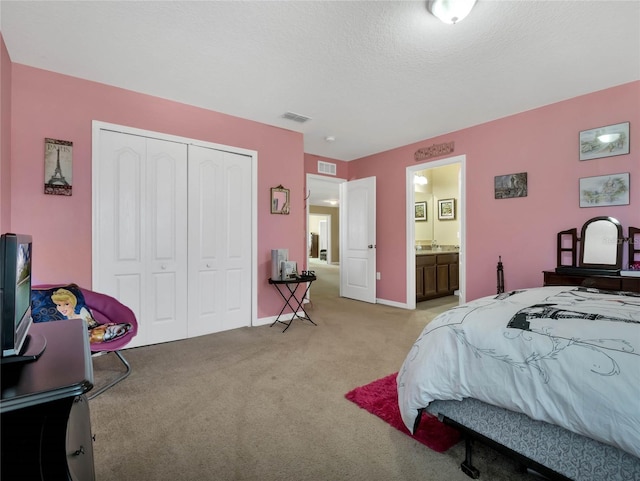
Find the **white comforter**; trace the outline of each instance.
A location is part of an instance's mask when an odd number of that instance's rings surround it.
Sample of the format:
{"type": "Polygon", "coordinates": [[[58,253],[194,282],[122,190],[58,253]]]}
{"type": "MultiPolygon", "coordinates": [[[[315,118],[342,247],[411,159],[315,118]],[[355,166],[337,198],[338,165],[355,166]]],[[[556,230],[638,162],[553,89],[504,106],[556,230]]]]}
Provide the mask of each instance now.
{"type": "Polygon", "coordinates": [[[434,400],[459,400],[469,397],[526,414],[535,419],[554,423],[572,431],[618,447],[640,458],[640,295],[619,294],[583,288],[555,286],[529,289],[478,299],[441,314],[427,325],[406,357],[398,376],[398,400],[403,421],[411,432],[418,410],[434,400]]]}

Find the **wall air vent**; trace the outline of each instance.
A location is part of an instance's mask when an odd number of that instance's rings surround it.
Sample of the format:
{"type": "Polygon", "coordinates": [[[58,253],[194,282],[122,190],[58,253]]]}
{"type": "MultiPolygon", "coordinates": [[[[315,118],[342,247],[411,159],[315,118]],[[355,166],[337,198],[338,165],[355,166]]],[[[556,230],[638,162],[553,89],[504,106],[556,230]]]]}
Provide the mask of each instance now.
{"type": "Polygon", "coordinates": [[[322,161],[318,161],[318,173],[331,175],[335,176],[336,174],[336,164],[322,161]]]}
{"type": "Polygon", "coordinates": [[[303,123],[311,119],[312,118],[299,114],[298,114],[291,112],[285,112],[285,113],[282,117],[286,119],[294,121],[299,123],[303,123]]]}

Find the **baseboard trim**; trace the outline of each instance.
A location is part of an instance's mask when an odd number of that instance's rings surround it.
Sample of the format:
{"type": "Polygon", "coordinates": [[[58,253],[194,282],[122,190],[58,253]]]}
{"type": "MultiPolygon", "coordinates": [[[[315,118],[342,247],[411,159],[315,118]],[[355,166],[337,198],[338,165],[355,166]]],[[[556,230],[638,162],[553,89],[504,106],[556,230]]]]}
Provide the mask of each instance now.
{"type": "MultiPolygon", "coordinates": [[[[269,316],[271,317],[258,318],[256,322],[252,327],[254,327],[273,324],[276,320],[278,316],[269,316]]],[[[292,312],[287,314],[283,314],[280,316],[280,320],[285,321],[289,321],[295,316],[292,312]]],[[[304,315],[304,312],[300,311],[297,313],[299,317],[300,316],[304,315]]]]}
{"type": "MultiPolygon", "coordinates": [[[[405,309],[410,309],[406,303],[401,303],[384,299],[377,298],[375,303],[393,307],[405,309]]],[[[254,327],[273,324],[278,316],[269,316],[271,317],[258,318],[252,327],[254,327]]],[[[293,313],[286,314],[282,314],[281,320],[288,321],[293,318],[293,313]]],[[[304,314],[301,310],[297,313],[300,317],[304,314]]]]}
{"type": "Polygon", "coordinates": [[[382,299],[377,298],[376,301],[379,304],[385,305],[398,308],[409,309],[409,308],[408,304],[399,302],[382,299]]]}

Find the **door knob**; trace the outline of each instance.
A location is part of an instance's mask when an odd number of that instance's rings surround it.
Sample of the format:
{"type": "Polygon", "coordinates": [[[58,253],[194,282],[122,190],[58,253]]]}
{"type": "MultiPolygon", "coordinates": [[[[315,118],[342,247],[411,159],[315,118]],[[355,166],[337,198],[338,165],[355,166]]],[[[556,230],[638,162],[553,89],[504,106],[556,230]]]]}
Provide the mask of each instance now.
{"type": "Polygon", "coordinates": [[[78,456],[84,454],[85,454],[84,446],[80,445],[79,449],[78,449],[71,454],[74,456],[78,456]]]}

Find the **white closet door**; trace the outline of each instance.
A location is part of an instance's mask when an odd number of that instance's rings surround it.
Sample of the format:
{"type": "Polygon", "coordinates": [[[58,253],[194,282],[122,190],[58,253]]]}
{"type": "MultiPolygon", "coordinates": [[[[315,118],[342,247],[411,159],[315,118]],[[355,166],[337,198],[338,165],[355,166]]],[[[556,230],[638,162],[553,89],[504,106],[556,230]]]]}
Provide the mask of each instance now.
{"type": "Polygon", "coordinates": [[[133,310],[139,323],[138,334],[128,346],[134,347],[187,337],[186,289],[187,279],[186,271],[187,145],[104,130],[100,130],[98,173],[94,172],[94,228],[96,232],[94,239],[94,289],[114,296],[133,310]]]}
{"type": "Polygon", "coordinates": [[[147,203],[146,230],[148,236],[146,244],[148,250],[146,270],[148,275],[146,286],[147,311],[145,316],[150,330],[148,339],[151,344],[186,338],[188,333],[187,307],[184,301],[187,296],[187,145],[179,143],[152,139],[147,139],[147,203]]]}
{"type": "Polygon", "coordinates": [[[188,335],[190,337],[251,325],[251,159],[244,155],[198,146],[189,145],[189,244],[188,301],[189,316],[188,335]]]}

